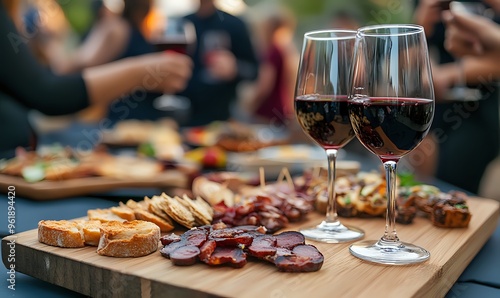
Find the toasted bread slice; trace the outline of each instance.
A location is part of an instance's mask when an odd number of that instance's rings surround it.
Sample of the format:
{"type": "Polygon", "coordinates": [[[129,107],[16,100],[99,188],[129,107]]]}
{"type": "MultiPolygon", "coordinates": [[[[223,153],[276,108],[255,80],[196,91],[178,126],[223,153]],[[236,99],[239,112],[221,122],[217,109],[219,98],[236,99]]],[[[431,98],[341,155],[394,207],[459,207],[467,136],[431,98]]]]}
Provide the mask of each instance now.
{"type": "Polygon", "coordinates": [[[102,224],[101,221],[95,220],[92,220],[88,221],[82,221],[81,224],[82,230],[84,237],[85,245],[96,246],[98,246],[99,241],[100,237],[100,228],[102,224]]]}
{"type": "Polygon", "coordinates": [[[150,222],[138,220],[127,222],[123,222],[113,221],[102,224],[100,231],[100,239],[97,252],[100,255],[115,257],[138,257],[150,254],[156,251],[159,245],[160,229],[157,225],[150,222]]]}
{"type": "Polygon", "coordinates": [[[126,220],[122,218],[117,215],[110,210],[112,209],[92,209],[87,211],[87,213],[89,220],[98,220],[102,222],[115,221],[124,221],[126,220]]]}
{"type": "Polygon", "coordinates": [[[156,215],[148,211],[141,209],[136,209],[134,211],[136,219],[151,222],[155,224],[160,228],[161,232],[168,232],[174,229],[174,227],[172,223],[170,223],[156,215]]]}
{"type": "Polygon", "coordinates": [[[131,199],[127,201],[126,204],[124,204],[120,202],[120,206],[122,206],[124,205],[134,210],[137,209],[142,209],[147,210],[148,208],[147,203],[144,201],[137,202],[131,199]]]}
{"type": "Polygon", "coordinates": [[[126,206],[119,206],[117,207],[112,207],[110,208],[111,212],[123,219],[128,220],[126,221],[131,221],[136,219],[135,216],[134,211],[130,208],[126,206]]]}
{"type": "Polygon", "coordinates": [[[42,243],[54,246],[69,248],[75,248],[84,247],[85,243],[84,238],[80,223],[74,221],[60,220],[43,220],[38,223],[38,241],[42,243]]]}

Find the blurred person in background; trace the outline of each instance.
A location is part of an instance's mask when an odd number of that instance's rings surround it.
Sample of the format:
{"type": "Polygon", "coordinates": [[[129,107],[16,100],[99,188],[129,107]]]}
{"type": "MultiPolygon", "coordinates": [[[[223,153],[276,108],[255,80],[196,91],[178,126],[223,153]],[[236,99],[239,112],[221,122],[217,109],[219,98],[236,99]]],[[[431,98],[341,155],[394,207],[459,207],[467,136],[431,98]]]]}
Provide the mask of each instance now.
{"type": "Polygon", "coordinates": [[[144,55],[98,66],[86,68],[81,72],[68,75],[57,75],[39,63],[26,44],[26,39],[16,27],[14,20],[20,15],[16,9],[19,2],[15,0],[1,0],[0,5],[0,74],[0,130],[3,136],[0,142],[0,156],[5,157],[12,156],[14,149],[18,146],[34,149],[36,145],[36,137],[28,121],[28,110],[33,109],[51,115],[59,115],[73,113],[92,105],[108,105],[115,99],[124,94],[131,93],[139,87],[149,91],[173,93],[183,89],[191,73],[191,61],[186,55],[158,53],[144,55]]]}
{"type": "MultiPolygon", "coordinates": [[[[478,192],[480,181],[486,167],[497,155],[500,145],[500,139],[498,107],[498,88],[492,83],[493,79],[491,71],[481,66],[477,57],[467,56],[458,60],[445,49],[445,29],[441,16],[444,11],[449,9],[449,1],[431,0],[420,0],[416,9],[414,17],[415,22],[424,26],[431,54],[436,62],[432,66],[434,84],[437,103],[432,132],[410,157],[417,172],[425,176],[435,176],[440,179],[474,193],[478,192]],[[454,97],[452,91],[454,87],[474,87],[481,91],[480,99],[468,99],[464,93],[454,97]]],[[[471,1],[480,3],[482,1],[471,1]]]]}
{"type": "Polygon", "coordinates": [[[255,42],[260,58],[260,64],[258,78],[255,84],[251,86],[252,91],[243,104],[243,110],[250,115],[252,121],[265,124],[278,125],[288,124],[295,116],[293,104],[294,90],[299,57],[293,38],[295,27],[294,17],[283,7],[266,4],[253,8],[253,31],[256,36],[255,42]]]}
{"type": "Polygon", "coordinates": [[[236,100],[238,84],[243,81],[256,79],[258,72],[258,63],[246,24],[239,18],[217,9],[213,0],[200,0],[198,9],[195,13],[184,17],[194,25],[196,33],[196,45],[192,55],[194,64],[193,75],[186,89],[180,95],[189,99],[191,103],[191,117],[188,126],[204,125],[217,120],[228,120],[231,116],[231,109],[236,100]]]}
{"type": "MultiPolygon", "coordinates": [[[[155,47],[145,38],[145,21],[152,9],[152,0],[122,0],[123,6],[112,11],[100,0],[94,0],[92,9],[96,15],[96,21],[80,46],[73,50],[67,51],[64,46],[64,40],[60,38],[48,38],[54,41],[47,43],[45,53],[50,65],[55,72],[62,74],[76,72],[88,67],[122,59],[155,52],[155,47]]],[[[149,92],[122,96],[114,102],[107,108],[103,110],[94,109],[86,113],[83,117],[97,120],[105,117],[114,123],[125,119],[155,120],[165,117],[165,112],[159,110],[154,107],[154,100],[162,94],[149,92]]]]}
{"type": "MultiPolygon", "coordinates": [[[[445,44],[447,50],[459,57],[471,55],[477,57],[477,62],[481,64],[484,69],[488,69],[496,80],[500,79],[500,26],[486,18],[459,13],[445,12],[443,16],[447,30],[445,44]]],[[[479,194],[483,197],[494,199],[500,201],[500,185],[498,180],[500,176],[500,152],[496,159],[489,163],[482,178],[479,190],[479,194]]],[[[491,5],[496,11],[500,11],[500,1],[496,1],[497,6],[491,5]]]]}
{"type": "Polygon", "coordinates": [[[442,16],[446,26],[446,33],[445,46],[447,50],[457,57],[474,56],[477,60],[482,62],[484,67],[489,70],[494,78],[500,78],[500,25],[487,18],[464,13],[457,12],[445,11],[442,16]]]}
{"type": "Polygon", "coordinates": [[[67,52],[61,40],[55,39],[51,39],[52,43],[47,44],[45,54],[48,58],[51,67],[55,72],[63,74],[68,73],[77,72],[87,67],[98,65],[123,58],[154,52],[154,48],[145,38],[143,32],[143,23],[150,10],[152,0],[123,0],[123,4],[122,11],[111,11],[108,7],[104,5],[102,0],[93,0],[93,10],[96,15],[96,20],[91,29],[79,47],[69,52],[67,52]]]}

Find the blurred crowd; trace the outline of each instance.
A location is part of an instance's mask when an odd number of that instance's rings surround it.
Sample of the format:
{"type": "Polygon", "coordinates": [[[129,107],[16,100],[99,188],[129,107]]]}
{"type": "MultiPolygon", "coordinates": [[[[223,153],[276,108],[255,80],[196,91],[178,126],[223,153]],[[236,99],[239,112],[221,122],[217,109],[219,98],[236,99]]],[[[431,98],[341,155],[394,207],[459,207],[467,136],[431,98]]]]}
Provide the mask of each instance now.
{"type": "MultiPolygon", "coordinates": [[[[0,154],[7,157],[16,146],[34,147],[44,124],[61,119],[46,116],[68,115],[62,123],[75,122],[92,123],[103,129],[109,128],[119,121],[130,119],[156,120],[165,117],[173,117],[182,126],[205,125],[213,121],[233,119],[295,130],[297,126],[293,109],[293,97],[302,30],[309,27],[297,14],[297,10],[285,7],[286,1],[254,1],[260,4],[248,6],[243,15],[236,16],[219,9],[214,0],[199,0],[192,14],[173,17],[158,9],[156,0],[96,0],[90,1],[24,0],[0,0],[0,129],[3,137],[0,142],[0,154]],[[81,19],[86,19],[86,26],[81,26],[81,19]]],[[[432,133],[407,159],[407,166],[422,176],[435,176],[474,193],[495,191],[487,181],[498,175],[493,166],[500,150],[499,95],[497,82],[500,75],[500,28],[497,23],[500,15],[500,0],[457,2],[438,0],[417,0],[412,7],[403,1],[396,1],[399,6],[381,1],[354,1],[352,5],[331,4],[332,10],[315,29],[326,28],[356,29],[369,23],[394,22],[401,15],[408,15],[406,22],[421,24],[425,29],[433,64],[433,75],[437,106],[432,133]],[[365,3],[386,3],[376,10],[365,3]]]]}

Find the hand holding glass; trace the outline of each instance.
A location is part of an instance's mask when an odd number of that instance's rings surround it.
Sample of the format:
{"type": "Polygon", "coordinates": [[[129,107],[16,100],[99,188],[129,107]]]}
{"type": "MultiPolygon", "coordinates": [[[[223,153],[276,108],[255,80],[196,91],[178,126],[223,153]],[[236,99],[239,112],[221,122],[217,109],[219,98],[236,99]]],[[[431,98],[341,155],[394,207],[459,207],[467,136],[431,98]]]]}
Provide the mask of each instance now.
{"type": "Polygon", "coordinates": [[[396,166],[399,159],[415,148],[427,134],[431,126],[434,113],[434,93],[426,41],[423,27],[415,25],[379,25],[359,29],[355,48],[352,83],[349,104],[349,114],[356,136],[365,147],[380,158],[386,171],[387,189],[387,211],[385,232],[380,240],[363,241],[351,245],[350,250],[354,256],[372,262],[386,264],[408,264],[426,261],[430,255],[425,249],[411,244],[400,242],[395,229],[396,166]]]}
{"type": "Polygon", "coordinates": [[[337,243],[356,240],[364,236],[364,232],[359,229],[342,225],[338,219],[336,208],[336,203],[334,186],[335,180],[335,164],[338,150],[347,144],[355,136],[348,116],[347,97],[347,92],[350,85],[350,73],[353,49],[357,31],[341,30],[329,30],[305,33],[304,42],[298,74],[295,98],[295,110],[298,121],[305,133],[326,150],[328,161],[328,198],[326,218],[319,225],[299,231],[307,238],[312,240],[330,243],[337,243]]]}

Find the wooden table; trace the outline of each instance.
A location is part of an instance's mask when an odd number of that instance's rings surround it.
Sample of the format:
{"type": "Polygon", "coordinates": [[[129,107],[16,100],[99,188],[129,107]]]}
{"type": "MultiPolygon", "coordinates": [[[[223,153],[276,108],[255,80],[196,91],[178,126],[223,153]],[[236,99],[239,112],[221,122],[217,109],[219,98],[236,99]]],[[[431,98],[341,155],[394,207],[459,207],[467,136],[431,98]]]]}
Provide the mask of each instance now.
{"type": "MultiPolygon", "coordinates": [[[[446,229],[434,227],[428,219],[417,218],[411,226],[398,225],[398,234],[402,240],[422,246],[431,252],[431,259],[422,264],[407,266],[385,266],[368,263],[351,256],[348,250],[349,244],[326,244],[313,242],[325,256],[325,262],[321,271],[310,273],[279,273],[272,264],[251,261],[241,269],[226,267],[210,267],[202,263],[187,267],[174,266],[157,252],[141,258],[112,258],[97,255],[94,247],[67,249],[48,246],[37,242],[37,231],[33,230],[4,238],[2,242],[3,262],[7,264],[9,241],[16,240],[16,270],[38,278],[90,296],[145,297],[198,297],[219,296],[242,297],[402,297],[418,296],[435,297],[444,296],[493,232],[497,224],[500,212],[499,203],[493,200],[474,198],[469,201],[470,209],[473,214],[469,227],[465,229],[446,229]]],[[[341,219],[346,224],[355,225],[365,230],[367,239],[374,239],[381,236],[386,222],[382,219],[341,219]]],[[[308,221],[290,226],[289,231],[321,221],[322,215],[311,214],[308,221]]]]}

